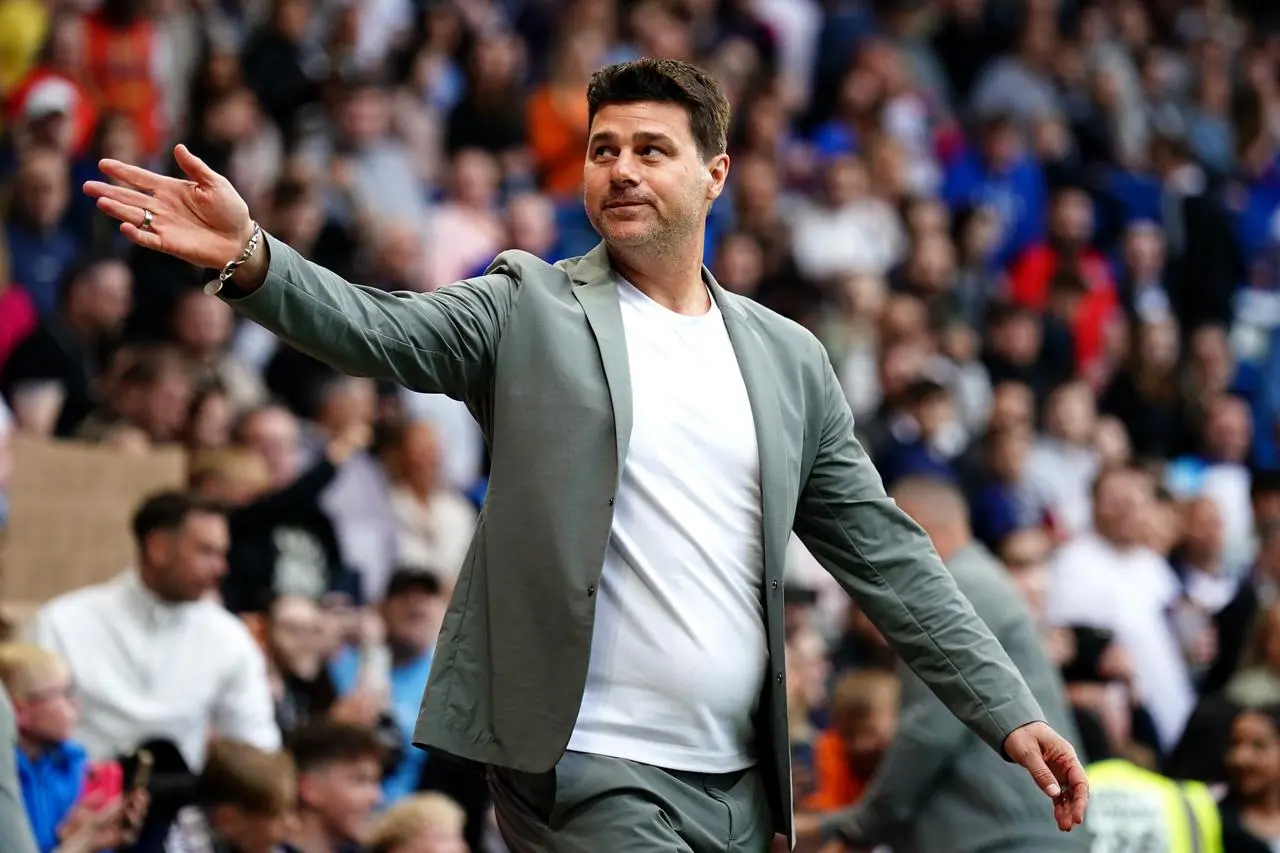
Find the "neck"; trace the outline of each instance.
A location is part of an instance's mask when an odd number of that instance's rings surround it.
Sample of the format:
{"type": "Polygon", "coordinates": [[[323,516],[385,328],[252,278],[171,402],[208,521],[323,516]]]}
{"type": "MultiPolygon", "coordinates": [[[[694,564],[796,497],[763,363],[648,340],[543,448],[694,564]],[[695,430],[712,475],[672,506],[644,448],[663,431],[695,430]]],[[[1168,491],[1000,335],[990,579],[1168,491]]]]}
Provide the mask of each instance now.
{"type": "Polygon", "coordinates": [[[49,749],[49,745],[25,735],[19,734],[17,745],[20,751],[30,758],[37,758],[41,756],[49,749]]]}
{"type": "Polygon", "coordinates": [[[308,810],[303,810],[299,817],[299,827],[292,841],[292,845],[301,853],[334,853],[339,841],[331,836],[319,815],[308,810]]]}
{"type": "Polygon", "coordinates": [[[711,308],[710,295],[701,277],[704,238],[700,230],[696,240],[689,240],[684,246],[650,246],[631,248],[609,247],[610,260],[615,270],[649,298],[673,312],[695,316],[706,313],[711,308]]]}
{"type": "Polygon", "coordinates": [[[1272,787],[1271,789],[1243,803],[1242,810],[1248,814],[1258,816],[1273,817],[1280,813],[1280,788],[1272,787]]]}
{"type": "Polygon", "coordinates": [[[426,653],[427,649],[388,641],[388,648],[391,653],[393,665],[397,665],[402,664],[416,660],[426,653]]]}

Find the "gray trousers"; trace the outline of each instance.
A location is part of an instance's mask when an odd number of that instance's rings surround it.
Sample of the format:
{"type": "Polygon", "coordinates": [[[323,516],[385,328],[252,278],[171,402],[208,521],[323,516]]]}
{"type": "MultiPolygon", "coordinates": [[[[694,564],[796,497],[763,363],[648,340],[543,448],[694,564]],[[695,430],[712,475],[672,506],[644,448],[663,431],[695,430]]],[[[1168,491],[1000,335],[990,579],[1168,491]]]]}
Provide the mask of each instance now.
{"type": "Polygon", "coordinates": [[[540,775],[489,766],[488,779],[500,832],[511,853],[768,853],[775,837],[764,785],[756,768],[729,774],[708,774],[671,771],[626,760],[567,751],[554,769],[540,775]]]}

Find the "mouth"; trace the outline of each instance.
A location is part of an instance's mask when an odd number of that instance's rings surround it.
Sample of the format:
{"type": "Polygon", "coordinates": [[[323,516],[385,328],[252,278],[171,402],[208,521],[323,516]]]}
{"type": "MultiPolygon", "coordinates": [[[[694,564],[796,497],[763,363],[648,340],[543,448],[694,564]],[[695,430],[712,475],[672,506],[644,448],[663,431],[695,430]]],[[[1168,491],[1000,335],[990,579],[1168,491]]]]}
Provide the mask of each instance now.
{"type": "Polygon", "coordinates": [[[630,209],[648,206],[648,202],[632,201],[624,201],[620,202],[609,202],[604,205],[604,209],[608,210],[621,209],[630,209]]]}

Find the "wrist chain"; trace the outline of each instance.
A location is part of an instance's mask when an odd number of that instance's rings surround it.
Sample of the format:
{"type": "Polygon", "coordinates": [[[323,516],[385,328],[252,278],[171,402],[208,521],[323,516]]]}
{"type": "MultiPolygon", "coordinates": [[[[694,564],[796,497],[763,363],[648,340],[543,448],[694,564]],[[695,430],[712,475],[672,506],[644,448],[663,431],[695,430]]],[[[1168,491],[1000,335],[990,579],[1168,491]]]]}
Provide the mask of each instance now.
{"type": "Polygon", "coordinates": [[[258,223],[254,220],[252,234],[239,257],[225,264],[216,279],[210,281],[204,287],[204,294],[211,296],[218,294],[240,266],[250,259],[259,246],[262,236],[262,231],[258,223]]]}

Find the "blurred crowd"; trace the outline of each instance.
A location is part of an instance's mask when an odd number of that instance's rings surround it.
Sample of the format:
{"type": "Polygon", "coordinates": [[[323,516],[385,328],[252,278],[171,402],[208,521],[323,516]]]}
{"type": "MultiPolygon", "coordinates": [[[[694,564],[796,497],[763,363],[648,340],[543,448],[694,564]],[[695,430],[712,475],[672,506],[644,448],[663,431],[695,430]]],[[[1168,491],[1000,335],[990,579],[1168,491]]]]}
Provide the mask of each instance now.
{"type": "MultiPolygon", "coordinates": [[[[1088,761],[1117,757],[1162,774],[1211,782],[1256,841],[1280,848],[1280,498],[1280,7],[1265,0],[147,0],[0,0],[0,525],[6,517],[14,435],[101,443],[128,455],[177,444],[189,454],[188,491],[155,496],[135,516],[138,562],[113,581],[50,601],[0,655],[0,678],[16,705],[28,811],[43,853],[69,842],[105,766],[136,767],[142,748],[187,796],[151,798],[137,849],[192,850],[425,853],[497,849],[482,774],[412,748],[410,738],[441,618],[483,504],[487,458],[477,426],[460,402],[337,374],[201,294],[205,272],[132,247],[77,189],[105,156],[171,171],[170,144],[179,139],[234,183],[263,227],[316,262],[372,287],[426,292],[481,273],[500,250],[518,247],[550,261],[583,253],[597,242],[580,203],[588,76],[603,64],[644,55],[693,60],[716,73],[734,108],[729,189],[711,211],[705,260],[720,283],[810,327],[827,346],[867,449],[888,486],[911,476],[949,482],[967,497],[974,536],[1008,567],[1067,686],[1088,761]]],[[[797,543],[789,567],[789,654],[797,799],[803,811],[826,811],[857,803],[895,731],[898,676],[876,631],[797,543]]]]}

